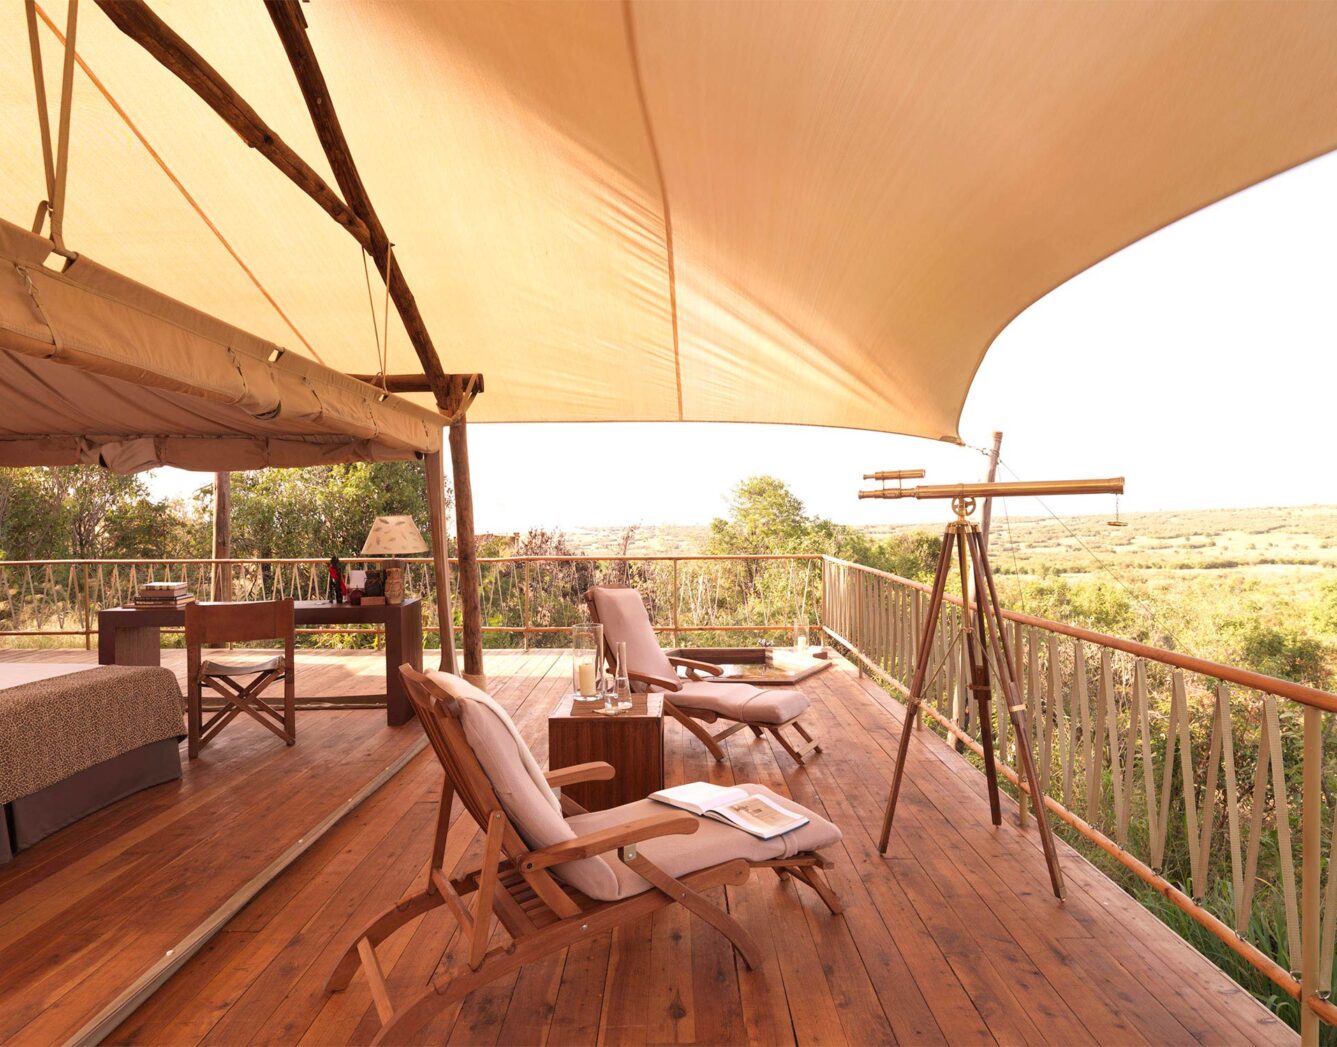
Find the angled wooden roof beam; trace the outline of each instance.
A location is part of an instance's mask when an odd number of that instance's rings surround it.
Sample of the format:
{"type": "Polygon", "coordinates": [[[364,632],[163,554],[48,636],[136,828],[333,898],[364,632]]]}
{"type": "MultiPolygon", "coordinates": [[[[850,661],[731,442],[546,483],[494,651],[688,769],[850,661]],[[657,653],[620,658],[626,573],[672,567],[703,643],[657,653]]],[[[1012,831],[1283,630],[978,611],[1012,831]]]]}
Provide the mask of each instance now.
{"type": "Polygon", "coordinates": [[[189,87],[235,130],[247,145],[258,150],[295,184],[314,200],[366,248],[371,242],[367,226],[317,173],[290,148],[212,67],[141,0],[95,0],[102,10],[121,31],[134,40],[189,87]]]}
{"type": "Polygon", "coordinates": [[[324,77],[307,34],[306,22],[298,0],[266,0],[266,7],[290,61],[323,149],[345,199],[352,210],[368,226],[370,252],[379,272],[388,274],[390,293],[423,369],[424,374],[441,410],[451,416],[459,412],[458,400],[452,405],[449,382],[417,306],[415,298],[390,250],[391,244],[370,200],[343,132],[324,77]]]}
{"type": "Polygon", "coordinates": [[[296,4],[275,3],[267,5],[295,71],[322,144],[344,196],[336,192],[272,130],[236,90],[142,0],[97,0],[98,5],[116,26],[176,75],[230,125],[248,145],[260,151],[288,178],[310,196],[363,246],[383,275],[387,270],[390,293],[440,409],[450,417],[459,410],[452,411],[451,389],[413,295],[398,264],[390,258],[390,242],[360,181],[296,4]]]}

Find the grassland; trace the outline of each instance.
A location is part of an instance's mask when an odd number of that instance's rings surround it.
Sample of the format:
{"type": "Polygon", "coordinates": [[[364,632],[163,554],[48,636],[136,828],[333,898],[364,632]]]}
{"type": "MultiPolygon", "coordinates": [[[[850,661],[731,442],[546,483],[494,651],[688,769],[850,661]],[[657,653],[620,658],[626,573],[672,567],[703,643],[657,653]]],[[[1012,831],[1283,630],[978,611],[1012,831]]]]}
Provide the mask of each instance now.
{"type": "MultiPolygon", "coordinates": [[[[1138,620],[1126,622],[1129,632],[1163,645],[1222,658],[1233,652],[1222,646],[1218,634],[1222,621],[1249,617],[1269,625],[1311,628],[1321,586],[1337,577],[1337,505],[1137,513],[1121,517],[1122,527],[1109,526],[1107,516],[1012,518],[995,512],[991,550],[1005,603],[1050,617],[1062,612],[1043,596],[1046,585],[1058,578],[1078,589],[1106,586],[1126,598],[1138,620]]],[[[638,528],[628,548],[632,553],[689,555],[703,550],[709,532],[706,527],[667,526],[638,528]]],[[[570,545],[581,552],[605,553],[622,547],[622,531],[593,528],[568,533],[570,545]]],[[[865,527],[868,537],[878,539],[926,528],[918,525],[865,527]]]]}

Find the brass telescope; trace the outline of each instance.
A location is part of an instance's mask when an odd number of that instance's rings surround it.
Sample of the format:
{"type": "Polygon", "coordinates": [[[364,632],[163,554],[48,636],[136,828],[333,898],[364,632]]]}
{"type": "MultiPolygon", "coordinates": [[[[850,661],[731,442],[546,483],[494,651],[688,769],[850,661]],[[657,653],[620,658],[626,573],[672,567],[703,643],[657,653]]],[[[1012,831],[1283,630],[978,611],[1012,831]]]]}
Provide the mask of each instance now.
{"type": "Polygon", "coordinates": [[[865,474],[862,479],[882,481],[893,480],[916,479],[925,477],[926,471],[922,469],[915,469],[911,470],[882,471],[865,474]]]}
{"type": "MultiPolygon", "coordinates": [[[[1113,478],[1006,482],[986,482],[962,484],[928,485],[906,488],[887,488],[858,492],[859,499],[970,499],[996,497],[1021,497],[1078,494],[1122,494],[1124,490],[1124,477],[1113,478]]],[[[876,479],[897,477],[896,473],[873,473],[864,477],[876,479]]],[[[923,475],[923,470],[911,472],[923,475]]]]}

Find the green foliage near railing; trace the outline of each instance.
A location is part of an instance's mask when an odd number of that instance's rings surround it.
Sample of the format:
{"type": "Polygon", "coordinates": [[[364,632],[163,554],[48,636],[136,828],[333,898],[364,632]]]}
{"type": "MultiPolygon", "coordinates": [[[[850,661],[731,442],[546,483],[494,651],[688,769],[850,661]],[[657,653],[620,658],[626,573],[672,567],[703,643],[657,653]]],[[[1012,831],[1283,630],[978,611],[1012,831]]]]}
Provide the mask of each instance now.
{"type": "MultiPolygon", "coordinates": [[[[1194,671],[1168,650],[1135,653],[1119,649],[1124,640],[1080,630],[1128,622],[1129,595],[1118,589],[1076,591],[1063,578],[1049,577],[1027,586],[1027,613],[1055,609],[1082,620],[1076,636],[1048,623],[1011,622],[1008,634],[1029,735],[1019,740],[1003,713],[999,681],[993,676],[994,735],[1003,763],[1013,767],[1018,743],[1032,747],[1044,791],[1098,835],[1050,818],[1057,833],[1235,976],[1248,990],[1294,1025],[1300,1013],[1292,998],[1230,947],[1235,933],[1288,971],[1298,966],[1291,929],[1300,926],[1301,828],[1305,758],[1304,709],[1284,680],[1322,689],[1330,683],[1325,647],[1276,624],[1225,615],[1220,645],[1247,658],[1248,668],[1277,678],[1261,682],[1220,665],[1221,679],[1194,671]],[[1096,841],[1100,835],[1145,865],[1231,929],[1223,939],[1186,914],[1096,841]]],[[[826,623],[878,672],[905,688],[911,679],[928,596],[905,581],[850,565],[828,564],[826,623]]],[[[925,721],[938,733],[951,738],[943,719],[978,742],[981,733],[959,645],[960,610],[949,602],[943,611],[923,700],[940,716],[925,721]]],[[[1337,717],[1326,712],[1311,741],[1320,761],[1319,849],[1315,861],[1328,875],[1337,795],[1337,717]]],[[[1321,949],[1337,961],[1333,930],[1324,924],[1321,949]]],[[[1325,1028],[1324,1041],[1337,1045],[1337,1033],[1325,1028]]],[[[983,764],[970,749],[958,746],[978,767],[983,764]]]]}
{"type": "MultiPolygon", "coordinates": [[[[653,622],[673,645],[751,645],[763,640],[787,644],[787,633],[797,621],[814,628],[820,620],[821,560],[816,556],[723,558],[577,557],[564,552],[486,559],[480,563],[482,619],[486,647],[562,646],[569,642],[568,628],[586,618],[583,594],[592,584],[635,586],[647,600],[653,622]]],[[[0,633],[8,644],[88,643],[99,610],[130,603],[139,586],[147,581],[184,580],[201,599],[210,597],[216,564],[210,560],[140,561],[0,562],[0,633]]],[[[328,589],[324,559],[231,560],[227,563],[233,600],[295,599],[324,600],[328,589]]],[[[407,559],[406,591],[423,597],[425,640],[429,648],[439,645],[433,570],[427,558],[407,559]]],[[[352,627],[329,627],[299,634],[298,644],[313,647],[370,647],[378,641],[375,630],[352,627]]],[[[348,569],[364,568],[376,560],[348,559],[348,569]]],[[[452,594],[457,634],[461,624],[457,594],[452,594]]],[[[165,645],[180,643],[179,637],[165,632],[165,645]]]]}

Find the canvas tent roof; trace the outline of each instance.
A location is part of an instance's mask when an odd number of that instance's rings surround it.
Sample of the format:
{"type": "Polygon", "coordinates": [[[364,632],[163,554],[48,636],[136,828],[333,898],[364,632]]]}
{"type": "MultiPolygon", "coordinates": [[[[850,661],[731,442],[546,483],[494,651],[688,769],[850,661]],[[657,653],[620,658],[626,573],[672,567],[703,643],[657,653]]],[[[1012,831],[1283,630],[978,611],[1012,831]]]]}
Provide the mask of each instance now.
{"type": "MultiPolygon", "coordinates": [[[[485,372],[489,391],[470,411],[471,420],[713,420],[841,425],[953,439],[970,381],[992,339],[1019,311],[1074,274],[1154,229],[1259,180],[1337,147],[1337,4],[745,3],[416,3],[304,4],[310,35],[354,154],[449,372],[485,372]]],[[[183,301],[345,373],[378,370],[360,251],[353,240],[92,5],[84,5],[77,49],[100,84],[77,77],[65,236],[71,247],[183,301]],[[200,216],[206,215],[250,276],[200,216]]],[[[286,58],[262,5],[157,1],[152,4],[310,164],[333,182],[286,58]]],[[[0,216],[25,222],[44,193],[21,4],[0,10],[0,216]]],[[[386,367],[393,374],[419,370],[405,334],[392,318],[386,367]]],[[[58,83],[58,47],[47,33],[47,83],[58,83]]]]}
{"type": "Polygon", "coordinates": [[[0,220],[0,387],[6,392],[0,412],[0,465],[101,464],[117,472],[133,472],[164,464],[205,471],[409,458],[441,448],[441,421],[433,412],[411,405],[195,311],[81,257],[61,273],[46,267],[50,242],[0,220]]]}

